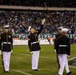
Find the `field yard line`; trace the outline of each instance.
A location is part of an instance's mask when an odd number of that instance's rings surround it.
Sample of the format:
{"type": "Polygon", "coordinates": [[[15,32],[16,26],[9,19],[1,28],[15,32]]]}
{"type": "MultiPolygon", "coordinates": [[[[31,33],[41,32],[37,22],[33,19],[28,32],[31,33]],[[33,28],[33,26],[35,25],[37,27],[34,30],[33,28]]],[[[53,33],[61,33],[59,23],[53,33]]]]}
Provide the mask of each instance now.
{"type": "Polygon", "coordinates": [[[76,68],[76,66],[71,66],[69,67],[76,68]]]}
{"type": "MultiPolygon", "coordinates": [[[[12,53],[16,54],[25,55],[30,56],[32,55],[22,53],[14,52],[12,53]]],[[[41,56],[39,57],[46,58],[55,59],[53,56],[53,58],[41,56]]],[[[75,59],[76,57],[69,59],[68,61],[75,59]]]]}
{"type": "MultiPolygon", "coordinates": [[[[14,52],[12,53],[17,54],[24,55],[30,56],[32,55],[21,53],[14,52]]],[[[53,58],[42,56],[39,57],[46,58],[55,59],[53,56],[53,58]]]]}
{"type": "Polygon", "coordinates": [[[14,54],[12,53],[17,54],[24,55],[30,56],[32,55],[22,53],[16,52],[11,53],[14,54]]]}
{"type": "Polygon", "coordinates": [[[76,57],[72,58],[67,61],[70,61],[76,58],[76,57]]]}
{"type": "MultiPolygon", "coordinates": [[[[14,52],[12,53],[17,54],[24,55],[30,56],[32,55],[21,53],[14,52]]],[[[55,59],[57,58],[53,58],[42,56],[39,57],[46,58],[55,59]]],[[[76,57],[69,59],[68,61],[75,59],[76,57]]]]}
{"type": "Polygon", "coordinates": [[[32,74],[25,72],[19,70],[11,69],[13,71],[26,75],[32,75],[32,74]]]}
{"type": "MultiPolygon", "coordinates": [[[[26,75],[32,75],[32,74],[25,72],[18,70],[17,70],[10,68],[11,71],[12,69],[12,71],[20,73],[26,75]]],[[[0,67],[2,67],[1,64],[0,67]]]]}

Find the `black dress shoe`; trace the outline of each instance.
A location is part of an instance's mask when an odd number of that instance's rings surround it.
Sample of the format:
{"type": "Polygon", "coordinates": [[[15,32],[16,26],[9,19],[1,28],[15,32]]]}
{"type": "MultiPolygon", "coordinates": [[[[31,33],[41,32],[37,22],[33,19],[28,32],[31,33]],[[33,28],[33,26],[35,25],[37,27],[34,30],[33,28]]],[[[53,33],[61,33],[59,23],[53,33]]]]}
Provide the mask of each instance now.
{"type": "Polygon", "coordinates": [[[4,73],[9,73],[9,71],[4,71],[4,73]]]}
{"type": "Polygon", "coordinates": [[[72,73],[72,72],[71,71],[66,74],[69,75],[72,73]]]}
{"type": "Polygon", "coordinates": [[[33,71],[40,71],[37,69],[33,69],[33,71]]]}

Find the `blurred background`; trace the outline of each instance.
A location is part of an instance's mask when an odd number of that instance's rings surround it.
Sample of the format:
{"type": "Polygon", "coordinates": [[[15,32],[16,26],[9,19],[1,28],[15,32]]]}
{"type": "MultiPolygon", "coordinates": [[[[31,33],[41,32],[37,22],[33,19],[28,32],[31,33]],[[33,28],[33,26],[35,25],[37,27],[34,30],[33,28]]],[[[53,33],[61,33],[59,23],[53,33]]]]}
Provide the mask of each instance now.
{"type": "Polygon", "coordinates": [[[70,37],[71,41],[71,43],[74,43],[72,44],[76,43],[76,0],[37,0],[39,1],[35,0],[0,0],[0,33],[4,32],[3,31],[3,26],[7,24],[10,25],[10,30],[13,35],[13,37],[14,39],[27,40],[28,34],[29,36],[28,27],[30,26],[34,27],[36,30],[40,29],[41,20],[44,18],[46,19],[46,22],[43,30],[39,36],[40,39],[46,39],[48,37],[53,37],[55,36],[57,32],[57,28],[63,26],[61,27],[65,27],[69,29],[67,36],[70,37]]]}

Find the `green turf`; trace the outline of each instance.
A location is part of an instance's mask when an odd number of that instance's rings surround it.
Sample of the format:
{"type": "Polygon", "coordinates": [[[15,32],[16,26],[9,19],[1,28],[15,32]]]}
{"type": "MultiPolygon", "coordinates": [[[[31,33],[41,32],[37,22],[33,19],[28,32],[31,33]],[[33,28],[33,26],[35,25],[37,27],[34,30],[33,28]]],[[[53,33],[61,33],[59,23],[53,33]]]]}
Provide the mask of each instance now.
{"type": "MultiPolygon", "coordinates": [[[[14,46],[12,55],[11,56],[10,72],[11,73],[5,74],[3,72],[3,70],[1,66],[1,57],[0,60],[0,75],[57,75],[58,69],[57,70],[56,56],[54,51],[53,46],[41,46],[41,50],[39,63],[39,67],[40,71],[36,71],[36,72],[31,70],[31,55],[29,51],[28,46],[14,46]]],[[[71,48],[71,57],[70,55],[69,59],[75,57],[76,57],[76,45],[72,45],[71,48]]],[[[76,75],[76,67],[70,67],[70,71],[71,69],[73,73],[72,74],[72,75],[76,75]]],[[[66,72],[64,72],[64,75],[66,75],[66,72]]]]}

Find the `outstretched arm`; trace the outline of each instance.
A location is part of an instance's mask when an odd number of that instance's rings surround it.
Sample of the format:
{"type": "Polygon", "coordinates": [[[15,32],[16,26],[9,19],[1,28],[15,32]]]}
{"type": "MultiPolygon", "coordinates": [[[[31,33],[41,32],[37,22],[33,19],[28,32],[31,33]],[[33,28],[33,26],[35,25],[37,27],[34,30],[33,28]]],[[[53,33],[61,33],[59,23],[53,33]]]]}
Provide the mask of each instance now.
{"type": "Polygon", "coordinates": [[[41,27],[39,31],[38,29],[38,36],[40,34],[43,28],[44,22],[45,24],[46,19],[43,19],[41,22],[41,27]]]}

